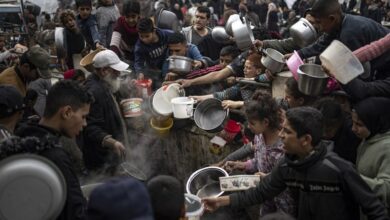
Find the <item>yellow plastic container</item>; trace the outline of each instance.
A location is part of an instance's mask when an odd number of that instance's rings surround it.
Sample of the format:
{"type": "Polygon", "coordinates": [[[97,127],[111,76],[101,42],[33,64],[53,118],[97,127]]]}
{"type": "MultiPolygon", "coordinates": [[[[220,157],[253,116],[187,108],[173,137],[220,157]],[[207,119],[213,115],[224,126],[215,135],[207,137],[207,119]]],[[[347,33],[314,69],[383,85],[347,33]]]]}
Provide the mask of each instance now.
{"type": "Polygon", "coordinates": [[[150,120],[150,124],[151,126],[155,131],[157,135],[161,137],[165,137],[169,135],[170,129],[172,128],[173,124],[173,119],[170,117],[166,119],[162,120],[158,120],[154,117],[153,116],[150,120]]]}

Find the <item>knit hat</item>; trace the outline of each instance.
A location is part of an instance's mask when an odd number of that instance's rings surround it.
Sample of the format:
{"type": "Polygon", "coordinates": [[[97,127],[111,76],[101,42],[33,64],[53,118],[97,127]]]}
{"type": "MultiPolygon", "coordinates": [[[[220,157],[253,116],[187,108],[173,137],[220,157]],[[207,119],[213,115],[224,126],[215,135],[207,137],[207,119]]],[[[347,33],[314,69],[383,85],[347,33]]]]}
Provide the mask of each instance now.
{"type": "Polygon", "coordinates": [[[153,213],[148,192],[145,186],[139,181],[130,177],[124,178],[116,178],[109,181],[93,190],[89,198],[89,200],[87,212],[89,220],[109,220],[113,219],[118,220],[153,220],[153,213]]]}
{"type": "Polygon", "coordinates": [[[25,106],[23,100],[23,98],[19,91],[13,86],[7,85],[0,85],[0,118],[5,118],[12,115],[13,114],[18,111],[23,110],[25,106]]]}
{"type": "Polygon", "coordinates": [[[29,61],[37,68],[39,73],[42,78],[50,78],[49,68],[50,62],[50,56],[48,52],[44,49],[38,46],[33,46],[35,47],[31,47],[29,51],[27,51],[27,56],[29,61]]]}
{"type": "Polygon", "coordinates": [[[95,55],[93,59],[93,66],[96,68],[110,67],[118,71],[122,71],[126,70],[129,66],[128,64],[120,60],[116,53],[111,50],[103,50],[95,55]]]}

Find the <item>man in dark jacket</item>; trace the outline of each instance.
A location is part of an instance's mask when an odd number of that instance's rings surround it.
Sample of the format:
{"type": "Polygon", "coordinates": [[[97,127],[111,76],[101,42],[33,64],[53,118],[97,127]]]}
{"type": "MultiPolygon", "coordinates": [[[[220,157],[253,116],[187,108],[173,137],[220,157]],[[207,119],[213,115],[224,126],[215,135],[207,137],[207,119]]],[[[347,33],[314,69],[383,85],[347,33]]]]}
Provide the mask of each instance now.
{"type": "MultiPolygon", "coordinates": [[[[90,104],[94,98],[83,88],[76,83],[71,81],[63,81],[57,83],[50,89],[47,97],[46,108],[42,120],[36,125],[31,124],[24,126],[17,130],[16,135],[22,137],[37,137],[43,147],[36,147],[36,151],[30,153],[36,153],[52,161],[61,171],[66,181],[66,202],[64,207],[57,220],[74,220],[85,219],[85,212],[86,202],[82,194],[79,181],[76,175],[72,162],[68,153],[61,144],[60,137],[63,136],[70,138],[75,138],[86,124],[86,117],[89,112],[90,104]]],[[[27,149],[21,149],[25,151],[27,149]]]]}
{"type": "Polygon", "coordinates": [[[120,84],[118,77],[121,71],[126,70],[129,65],[121,61],[117,55],[112,50],[105,50],[96,54],[93,60],[96,71],[87,78],[85,85],[87,90],[93,94],[95,101],[92,105],[90,113],[87,118],[88,125],[83,132],[83,156],[86,168],[90,170],[101,171],[105,168],[110,168],[109,172],[113,171],[120,161],[120,157],[124,155],[125,151],[125,146],[128,146],[126,127],[123,119],[121,116],[119,107],[113,94],[118,91],[120,84]]]}
{"type": "Polygon", "coordinates": [[[296,201],[298,202],[297,219],[302,220],[325,220],[329,219],[338,220],[354,220],[359,219],[359,207],[367,217],[372,220],[385,219],[389,219],[384,206],[375,195],[349,162],[344,161],[335,154],[327,151],[330,143],[321,140],[322,132],[322,114],[317,110],[310,107],[300,107],[291,109],[286,112],[286,118],[280,136],[283,142],[286,155],[272,171],[270,174],[263,178],[257,187],[241,192],[217,198],[209,198],[203,199],[206,210],[212,211],[220,207],[229,205],[234,208],[248,206],[260,203],[277,195],[288,187],[295,196],[296,201]]]}

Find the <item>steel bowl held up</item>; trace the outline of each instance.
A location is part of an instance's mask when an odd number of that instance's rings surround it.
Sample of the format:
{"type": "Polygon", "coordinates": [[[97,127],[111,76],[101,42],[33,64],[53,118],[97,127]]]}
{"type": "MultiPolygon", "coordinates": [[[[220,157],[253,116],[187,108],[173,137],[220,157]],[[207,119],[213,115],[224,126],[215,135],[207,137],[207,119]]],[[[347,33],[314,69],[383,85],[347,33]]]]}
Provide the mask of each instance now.
{"type": "Polygon", "coordinates": [[[169,64],[169,71],[180,75],[183,76],[191,72],[193,60],[187,57],[181,56],[171,56],[168,58],[169,64]]]}
{"type": "Polygon", "coordinates": [[[235,42],[236,42],[238,48],[242,51],[244,51],[250,49],[253,45],[254,38],[252,30],[248,21],[245,18],[242,22],[240,18],[232,24],[232,30],[235,42]]]}
{"type": "Polygon", "coordinates": [[[231,42],[231,36],[227,34],[225,29],[226,28],[219,26],[212,28],[212,38],[216,41],[223,44],[231,42]]]}
{"type": "Polygon", "coordinates": [[[220,131],[223,130],[225,122],[227,121],[229,113],[227,109],[223,109],[221,101],[217,99],[213,98],[209,99],[207,99],[199,103],[196,108],[194,112],[194,120],[196,125],[203,130],[204,130],[211,133],[215,133],[220,131]]]}
{"type": "Polygon", "coordinates": [[[316,41],[317,37],[317,32],[310,22],[304,18],[301,18],[300,20],[290,27],[290,35],[298,46],[302,48],[307,46],[311,44],[316,41]]]}
{"type": "Polygon", "coordinates": [[[199,196],[200,198],[211,197],[217,197],[223,194],[225,192],[221,190],[219,184],[219,177],[226,177],[230,175],[223,169],[219,167],[210,166],[200,169],[196,171],[191,175],[187,181],[186,185],[186,189],[187,193],[199,196]]]}
{"type": "Polygon", "coordinates": [[[237,14],[232,14],[228,19],[225,25],[225,29],[227,34],[231,36],[233,36],[232,24],[236,21],[240,21],[240,16],[237,14]]]}
{"type": "Polygon", "coordinates": [[[312,64],[302,64],[298,69],[298,89],[303,93],[307,95],[314,96],[316,96],[321,95],[326,87],[328,80],[328,75],[325,73],[320,65],[312,64]]]}
{"type": "Polygon", "coordinates": [[[271,48],[267,48],[264,52],[263,50],[263,56],[261,60],[261,63],[269,70],[274,74],[275,73],[281,72],[285,64],[284,56],[280,52],[276,50],[271,48]]]}

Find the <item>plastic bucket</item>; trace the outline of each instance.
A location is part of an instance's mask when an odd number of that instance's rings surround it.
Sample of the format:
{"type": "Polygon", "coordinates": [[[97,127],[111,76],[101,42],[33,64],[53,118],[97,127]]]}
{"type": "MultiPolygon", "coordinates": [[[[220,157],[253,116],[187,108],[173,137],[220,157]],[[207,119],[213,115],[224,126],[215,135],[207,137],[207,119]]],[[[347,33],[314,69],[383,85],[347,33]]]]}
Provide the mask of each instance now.
{"type": "Polygon", "coordinates": [[[137,117],[143,115],[142,106],[143,99],[139,98],[129,98],[131,99],[126,99],[121,101],[120,103],[124,117],[128,118],[129,117],[137,117]]]}
{"type": "Polygon", "coordinates": [[[343,84],[346,84],[353,79],[364,72],[364,69],[362,65],[355,55],[342,43],[337,40],[335,40],[321,53],[320,58],[322,65],[330,71],[334,75],[337,80],[343,84]]]}
{"type": "Polygon", "coordinates": [[[174,118],[183,119],[189,118],[193,116],[193,110],[195,101],[193,98],[185,97],[176,97],[171,100],[172,107],[173,111],[173,114],[174,118]]]}
{"type": "Polygon", "coordinates": [[[185,216],[189,219],[187,220],[199,220],[202,215],[204,211],[204,206],[201,201],[201,199],[197,196],[190,194],[185,194],[185,206],[186,212],[185,216]]]}
{"type": "Polygon", "coordinates": [[[153,117],[150,120],[150,124],[153,129],[154,129],[158,136],[163,137],[164,137],[168,136],[171,128],[172,128],[173,124],[173,119],[169,117],[169,118],[162,120],[158,120],[157,118],[153,117]]]}
{"type": "Polygon", "coordinates": [[[300,65],[304,64],[304,63],[299,55],[295,50],[293,54],[286,62],[286,63],[289,69],[293,75],[293,77],[296,79],[294,80],[298,80],[298,69],[300,65]]]}
{"type": "Polygon", "coordinates": [[[168,103],[163,97],[163,87],[162,87],[158,89],[152,97],[152,106],[154,111],[158,114],[164,116],[168,116],[172,114],[172,107],[170,101],[168,103]]]}
{"type": "Polygon", "coordinates": [[[223,139],[228,142],[232,142],[236,136],[241,130],[241,125],[237,122],[233,120],[229,119],[221,133],[222,134],[220,134],[223,139]]]}
{"type": "Polygon", "coordinates": [[[150,96],[151,96],[152,92],[152,80],[150,79],[145,79],[143,80],[137,80],[136,83],[137,93],[138,97],[146,98],[150,96]]]}

